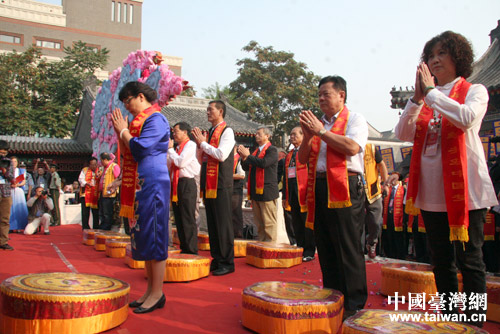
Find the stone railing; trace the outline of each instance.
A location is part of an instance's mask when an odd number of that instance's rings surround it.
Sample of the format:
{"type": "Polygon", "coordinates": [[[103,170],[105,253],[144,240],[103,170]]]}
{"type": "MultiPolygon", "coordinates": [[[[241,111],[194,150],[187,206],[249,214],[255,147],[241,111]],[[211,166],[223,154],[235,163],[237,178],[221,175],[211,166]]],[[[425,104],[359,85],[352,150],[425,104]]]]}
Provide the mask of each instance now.
{"type": "Polygon", "coordinates": [[[66,16],[63,12],[63,6],[55,5],[35,1],[25,0],[4,0],[0,2],[0,16],[21,20],[28,21],[57,26],[66,26],[66,16]]]}

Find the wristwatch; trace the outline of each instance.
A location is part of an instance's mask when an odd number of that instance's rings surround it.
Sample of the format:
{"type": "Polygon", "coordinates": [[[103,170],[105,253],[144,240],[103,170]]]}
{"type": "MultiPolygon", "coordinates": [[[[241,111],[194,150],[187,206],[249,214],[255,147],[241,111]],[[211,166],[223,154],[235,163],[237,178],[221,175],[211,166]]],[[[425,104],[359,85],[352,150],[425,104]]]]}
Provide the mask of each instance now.
{"type": "Polygon", "coordinates": [[[322,128],[319,132],[319,137],[321,137],[328,131],[324,128],[322,128]]]}

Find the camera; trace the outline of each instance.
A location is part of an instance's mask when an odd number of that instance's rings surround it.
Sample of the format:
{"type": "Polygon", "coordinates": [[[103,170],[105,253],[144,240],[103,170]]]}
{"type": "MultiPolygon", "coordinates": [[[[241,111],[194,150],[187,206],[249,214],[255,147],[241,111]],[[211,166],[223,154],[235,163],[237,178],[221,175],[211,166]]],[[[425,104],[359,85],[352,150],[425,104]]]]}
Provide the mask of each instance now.
{"type": "Polygon", "coordinates": [[[43,190],[41,194],[43,196],[44,196],[48,195],[48,191],[47,190],[43,190]]]}
{"type": "Polygon", "coordinates": [[[39,158],[40,163],[41,162],[44,162],[44,158],[39,158]]]}

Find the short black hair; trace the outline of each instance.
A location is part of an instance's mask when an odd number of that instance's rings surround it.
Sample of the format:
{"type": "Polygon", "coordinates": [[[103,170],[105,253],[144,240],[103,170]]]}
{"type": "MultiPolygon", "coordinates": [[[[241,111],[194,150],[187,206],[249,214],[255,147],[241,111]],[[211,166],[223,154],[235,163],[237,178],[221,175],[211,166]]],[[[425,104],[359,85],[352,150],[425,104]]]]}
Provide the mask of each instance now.
{"type": "Polygon", "coordinates": [[[89,157],[88,163],[89,163],[95,160],[95,161],[99,160],[95,157],[91,157],[90,159],[89,157]]]}
{"type": "Polygon", "coordinates": [[[148,85],[137,81],[133,81],[127,83],[120,91],[119,98],[122,102],[129,97],[136,97],[142,93],[145,97],[148,102],[152,103],[157,100],[158,96],[157,92],[152,88],[148,85]]]}
{"type": "Polygon", "coordinates": [[[220,110],[221,108],[223,111],[223,118],[225,118],[226,112],[226,104],[221,100],[213,100],[209,102],[209,105],[213,103],[215,103],[215,107],[220,110]]]}
{"type": "Polygon", "coordinates": [[[58,167],[57,164],[51,164],[50,166],[51,168],[54,167],[57,171],[58,167]]]}
{"type": "Polygon", "coordinates": [[[110,154],[106,152],[102,152],[100,155],[101,160],[105,159],[106,160],[112,160],[110,154]]]}
{"type": "Polygon", "coordinates": [[[474,59],[474,53],[471,44],[463,35],[450,31],[445,31],[428,41],[425,45],[420,60],[427,64],[433,48],[434,48],[437,43],[441,42],[442,47],[448,52],[452,60],[455,65],[456,75],[466,78],[472,74],[472,66],[474,59]]]}
{"type": "Polygon", "coordinates": [[[319,88],[324,84],[330,82],[332,83],[334,88],[338,91],[342,91],[345,93],[344,98],[344,103],[346,103],[347,99],[347,85],[345,79],[339,76],[326,76],[319,81],[318,88],[319,88]]]}
{"type": "Polygon", "coordinates": [[[8,142],[4,140],[0,140],[0,149],[3,150],[9,150],[10,146],[8,142]]]}
{"type": "Polygon", "coordinates": [[[182,121],[175,124],[172,129],[178,126],[180,130],[185,131],[187,131],[188,135],[191,131],[191,126],[186,122],[182,121]]]}

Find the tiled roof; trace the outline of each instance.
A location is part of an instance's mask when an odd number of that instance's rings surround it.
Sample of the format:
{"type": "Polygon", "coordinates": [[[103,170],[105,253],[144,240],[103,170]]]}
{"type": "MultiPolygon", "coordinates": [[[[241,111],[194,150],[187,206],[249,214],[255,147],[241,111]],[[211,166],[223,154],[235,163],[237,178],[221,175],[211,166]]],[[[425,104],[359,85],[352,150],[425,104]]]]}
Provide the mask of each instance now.
{"type": "Polygon", "coordinates": [[[0,140],[5,140],[10,144],[9,153],[14,154],[58,154],[87,155],[92,154],[92,149],[91,145],[87,143],[83,144],[73,139],[47,138],[41,137],[8,136],[0,136],[0,140]]]}
{"type": "Polygon", "coordinates": [[[500,89],[500,43],[499,39],[495,38],[488,49],[478,61],[474,63],[473,70],[473,74],[467,79],[472,83],[479,83],[484,85],[490,91],[500,89]]]}
{"type": "MultiPolygon", "coordinates": [[[[173,126],[177,123],[183,121],[189,123],[193,127],[198,127],[203,130],[208,130],[211,125],[207,120],[206,109],[210,100],[201,98],[179,97],[176,100],[172,101],[169,105],[162,108],[162,112],[168,119],[170,126],[173,126]]],[[[228,104],[227,104],[225,120],[228,125],[234,130],[237,135],[254,135],[257,128],[262,125],[248,119],[246,114],[240,111],[228,104]]]]}

